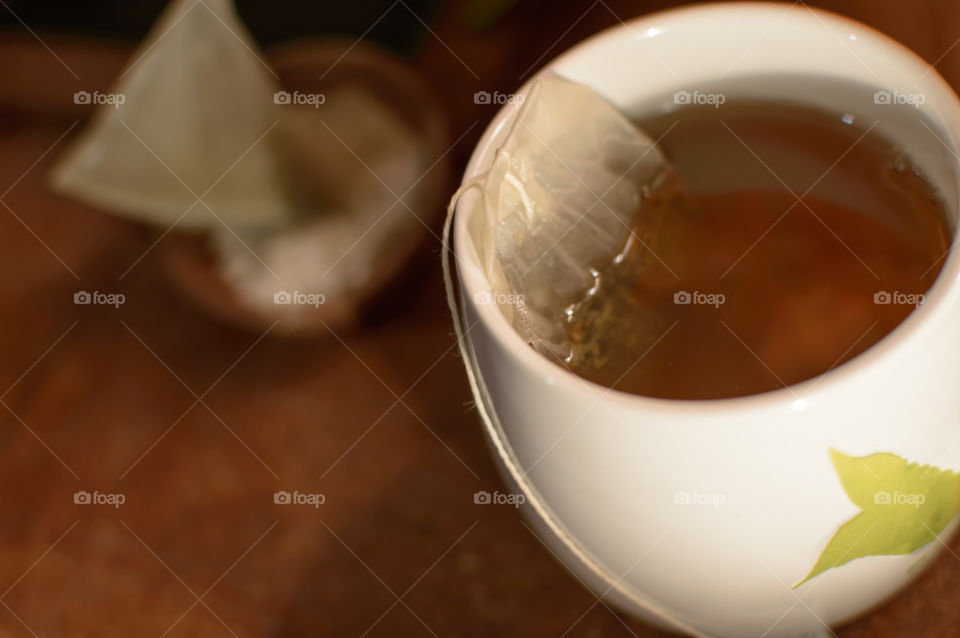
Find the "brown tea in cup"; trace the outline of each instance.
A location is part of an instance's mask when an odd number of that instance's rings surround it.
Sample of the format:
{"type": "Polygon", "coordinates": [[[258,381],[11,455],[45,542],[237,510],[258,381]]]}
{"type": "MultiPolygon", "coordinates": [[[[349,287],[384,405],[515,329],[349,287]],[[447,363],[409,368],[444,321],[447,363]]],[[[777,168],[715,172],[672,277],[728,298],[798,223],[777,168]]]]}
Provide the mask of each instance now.
{"type": "Polygon", "coordinates": [[[897,327],[924,299],[948,252],[952,236],[944,207],[931,186],[915,170],[910,160],[877,131],[876,123],[806,106],[753,99],[695,100],[676,111],[638,123],[654,138],[675,169],[675,180],[657,192],[637,218],[626,246],[614,262],[597,268],[597,285],[584,300],[568,310],[566,329],[573,349],[561,363],[581,376],[611,388],[645,396],[679,399],[710,399],[741,396],[778,389],[821,375],[863,352],[897,327]]]}

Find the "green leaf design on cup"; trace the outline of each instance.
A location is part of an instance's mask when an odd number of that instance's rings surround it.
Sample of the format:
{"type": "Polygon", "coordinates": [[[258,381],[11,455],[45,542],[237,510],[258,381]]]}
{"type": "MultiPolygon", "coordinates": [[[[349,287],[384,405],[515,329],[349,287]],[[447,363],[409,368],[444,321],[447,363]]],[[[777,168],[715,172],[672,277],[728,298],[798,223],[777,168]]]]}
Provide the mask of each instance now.
{"type": "Polygon", "coordinates": [[[878,453],[856,458],[831,449],[830,455],[838,477],[847,495],[862,511],[841,526],[831,539],[806,577],[793,586],[795,588],[828,569],[840,566],[860,557],[887,555],[906,555],[934,539],[960,510],[960,474],[933,466],[911,463],[891,453],[878,453]]]}

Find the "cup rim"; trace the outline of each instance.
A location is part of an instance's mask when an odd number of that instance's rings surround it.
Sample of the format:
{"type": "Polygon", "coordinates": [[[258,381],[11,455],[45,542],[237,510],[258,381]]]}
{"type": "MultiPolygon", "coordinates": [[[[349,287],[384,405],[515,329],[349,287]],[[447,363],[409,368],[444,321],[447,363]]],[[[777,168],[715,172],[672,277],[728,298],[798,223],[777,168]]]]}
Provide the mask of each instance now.
{"type": "MultiPolygon", "coordinates": [[[[523,340],[496,304],[477,304],[473,296],[490,289],[472,246],[468,246],[467,213],[458,214],[464,205],[462,198],[455,206],[453,249],[460,287],[458,308],[462,315],[463,304],[470,304],[496,340],[523,366],[554,386],[570,392],[591,391],[602,399],[626,408],[654,409],[703,414],[762,407],[779,408],[792,404],[801,409],[818,401],[832,388],[858,376],[904,349],[916,338],[923,325],[942,312],[960,287],[960,251],[955,249],[960,239],[960,210],[952,231],[952,240],[939,274],[925,296],[925,301],[879,341],[851,359],[809,379],[760,393],[731,397],[703,399],[676,399],[633,394],[591,381],[548,359],[523,340]],[[466,264],[460,257],[470,254],[472,263],[466,264]]],[[[633,18],[589,36],[546,63],[521,86],[516,93],[525,93],[536,79],[570,57],[599,46],[606,40],[625,36],[636,37],[635,33],[656,25],[659,30],[667,20],[675,28],[692,14],[728,14],[746,11],[755,13],[785,11],[796,5],[784,2],[747,1],[703,2],[658,11],[633,18]]],[[[889,50],[892,55],[929,67],[929,81],[940,84],[947,101],[940,113],[944,122],[955,121],[960,128],[960,99],[935,68],[906,46],[874,28],[846,16],[815,7],[804,6],[805,10],[834,25],[856,30],[858,39],[867,38],[889,50]]],[[[466,184],[479,172],[478,161],[519,108],[519,104],[505,104],[492,119],[471,154],[461,184],[466,184]]],[[[960,159],[960,146],[952,139],[951,152],[960,159]]]]}

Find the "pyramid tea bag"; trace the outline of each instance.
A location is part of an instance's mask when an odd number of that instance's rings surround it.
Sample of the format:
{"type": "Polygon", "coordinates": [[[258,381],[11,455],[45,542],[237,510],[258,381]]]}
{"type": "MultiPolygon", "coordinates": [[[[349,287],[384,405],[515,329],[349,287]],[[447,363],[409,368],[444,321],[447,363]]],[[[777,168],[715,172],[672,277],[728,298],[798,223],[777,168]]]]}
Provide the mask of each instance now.
{"type": "MultiPolygon", "coordinates": [[[[349,321],[362,302],[380,290],[414,250],[426,225],[420,220],[428,201],[428,153],[441,143],[411,125],[410,103],[431,106],[429,95],[391,101],[384,97],[417,85],[415,73],[391,74],[401,64],[355,44],[328,63],[337,64],[354,48],[360,62],[343,61],[344,68],[353,65],[355,78],[340,72],[338,80],[310,85],[323,93],[288,92],[265,61],[234,10],[234,0],[172,0],[113,90],[124,97],[117,108],[99,105],[87,129],[54,169],[54,186],[64,194],[162,229],[204,236],[207,261],[193,260],[174,246],[170,262],[186,293],[220,316],[253,314],[267,321],[285,319],[284,329],[298,330],[312,323],[349,321]],[[211,305],[210,299],[221,300],[219,284],[228,290],[224,307],[211,305]],[[195,268],[208,268],[215,277],[197,276],[195,268]],[[203,281],[215,281],[213,290],[201,289],[203,281]],[[300,294],[316,301],[299,303],[300,294]]],[[[313,64],[331,51],[330,43],[320,40],[304,50],[313,64]]],[[[294,78],[308,74],[294,65],[294,78]]]]}
{"type": "Polygon", "coordinates": [[[475,183],[483,190],[484,228],[479,245],[493,296],[521,336],[542,352],[565,360],[571,352],[564,326],[565,317],[597,286],[598,269],[624,251],[637,215],[643,213],[646,197],[668,179],[669,169],[656,144],[618,110],[590,88],[555,76],[535,81],[489,171],[475,183]]]}
{"type": "Polygon", "coordinates": [[[54,171],[53,182],[58,191],[89,203],[146,222],[192,230],[222,226],[218,216],[232,228],[278,226],[295,217],[297,203],[292,200],[269,137],[278,119],[274,95],[281,88],[275,75],[259,57],[258,48],[237,15],[232,0],[175,0],[166,8],[112,91],[125,97],[117,107],[99,107],[84,134],[54,171]]]}

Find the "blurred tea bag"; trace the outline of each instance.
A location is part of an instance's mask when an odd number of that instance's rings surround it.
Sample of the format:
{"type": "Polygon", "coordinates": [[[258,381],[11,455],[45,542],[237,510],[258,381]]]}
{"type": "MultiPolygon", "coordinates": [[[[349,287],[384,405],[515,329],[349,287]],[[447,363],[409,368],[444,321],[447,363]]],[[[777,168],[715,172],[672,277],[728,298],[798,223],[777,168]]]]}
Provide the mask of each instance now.
{"type": "Polygon", "coordinates": [[[423,209],[424,189],[420,179],[427,169],[425,144],[393,110],[360,85],[347,85],[328,91],[322,114],[310,106],[289,106],[277,129],[278,142],[285,150],[283,157],[288,171],[298,181],[308,181],[313,185],[301,193],[320,208],[317,213],[281,229],[259,229],[235,232],[226,228],[215,228],[211,234],[211,249],[217,257],[217,269],[247,306],[269,314],[288,315],[310,310],[296,305],[276,305],[274,297],[277,291],[321,291],[329,299],[359,294],[386,271],[397,250],[419,236],[423,228],[414,211],[423,209]]]}
{"type": "Polygon", "coordinates": [[[278,119],[274,96],[280,87],[272,70],[262,60],[257,46],[241,22],[231,0],[174,0],[159,18],[113,90],[115,106],[99,106],[90,125],[54,171],[54,185],[60,192],[141,221],[190,230],[221,227],[219,216],[233,228],[283,225],[295,215],[297,203],[292,199],[268,136],[278,119]]]}
{"type": "Polygon", "coordinates": [[[654,142],[605,99],[587,87],[555,76],[539,79],[533,84],[509,133],[482,182],[485,228],[479,243],[491,288],[501,307],[522,337],[538,349],[562,359],[570,353],[564,327],[566,314],[597,285],[597,269],[611,262],[625,247],[636,215],[643,213],[644,197],[667,179],[668,165],[654,142]]]}

